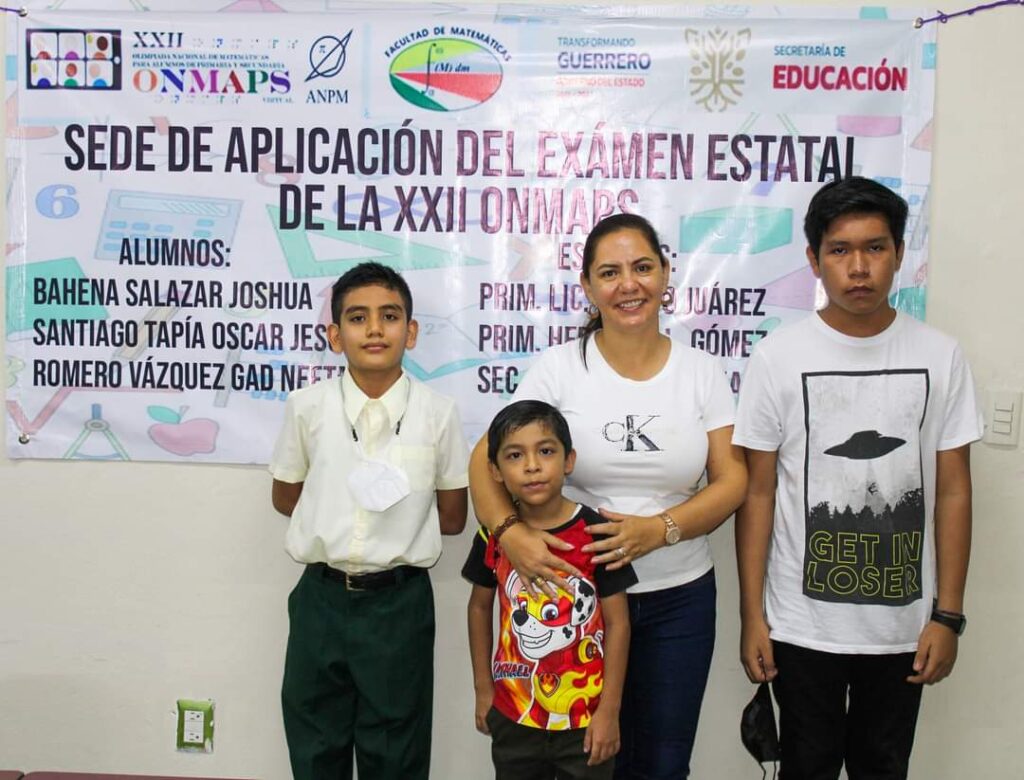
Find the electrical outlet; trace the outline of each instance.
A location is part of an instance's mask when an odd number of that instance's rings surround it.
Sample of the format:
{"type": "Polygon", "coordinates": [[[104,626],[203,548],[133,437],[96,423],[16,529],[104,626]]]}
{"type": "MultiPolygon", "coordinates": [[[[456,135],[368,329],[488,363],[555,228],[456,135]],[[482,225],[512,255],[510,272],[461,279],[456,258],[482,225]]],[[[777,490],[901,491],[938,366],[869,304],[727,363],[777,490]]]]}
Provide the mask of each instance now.
{"type": "Polygon", "coordinates": [[[179,699],[177,703],[177,718],[176,745],[178,750],[183,751],[213,753],[214,718],[214,700],[201,700],[179,699]]]}
{"type": "Polygon", "coordinates": [[[987,395],[984,441],[988,443],[1013,447],[1017,445],[1019,439],[1022,410],[1022,396],[1020,391],[1014,390],[1000,390],[990,389],[987,395]]]}

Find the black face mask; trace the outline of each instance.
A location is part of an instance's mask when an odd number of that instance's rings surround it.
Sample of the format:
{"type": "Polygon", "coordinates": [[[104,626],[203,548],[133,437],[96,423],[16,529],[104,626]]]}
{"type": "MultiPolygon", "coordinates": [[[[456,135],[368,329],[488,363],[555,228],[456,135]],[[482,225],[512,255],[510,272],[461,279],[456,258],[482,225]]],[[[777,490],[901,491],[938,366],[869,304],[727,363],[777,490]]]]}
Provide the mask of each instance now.
{"type": "Polygon", "coordinates": [[[744,709],[741,716],[740,735],[744,746],[759,764],[768,761],[774,762],[779,760],[779,742],[770,690],[768,683],[761,683],[754,697],[744,709]]]}

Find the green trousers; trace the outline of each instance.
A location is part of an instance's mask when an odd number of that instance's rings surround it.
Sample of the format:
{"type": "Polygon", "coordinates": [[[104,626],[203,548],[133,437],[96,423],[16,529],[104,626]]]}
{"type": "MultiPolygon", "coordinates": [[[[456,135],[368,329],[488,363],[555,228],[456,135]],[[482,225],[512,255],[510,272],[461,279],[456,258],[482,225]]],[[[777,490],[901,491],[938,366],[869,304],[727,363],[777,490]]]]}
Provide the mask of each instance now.
{"type": "Polygon", "coordinates": [[[288,600],[290,627],[282,692],[283,717],[294,780],[349,780],[353,775],[353,750],[360,780],[427,780],[429,771],[433,681],[434,607],[431,584],[427,574],[375,591],[347,591],[343,583],[323,577],[319,570],[308,566],[288,600]]]}

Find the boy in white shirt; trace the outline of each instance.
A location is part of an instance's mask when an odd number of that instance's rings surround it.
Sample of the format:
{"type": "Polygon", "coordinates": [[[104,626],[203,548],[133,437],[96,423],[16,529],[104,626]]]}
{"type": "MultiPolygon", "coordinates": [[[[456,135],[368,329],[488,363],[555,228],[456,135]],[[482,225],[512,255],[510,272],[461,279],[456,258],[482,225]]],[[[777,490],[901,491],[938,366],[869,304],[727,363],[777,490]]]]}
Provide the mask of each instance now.
{"type": "Polygon", "coordinates": [[[907,205],[899,196],[873,181],[855,176],[826,185],[812,199],[805,220],[808,260],[828,296],[828,306],[802,321],[780,329],[757,346],[743,381],[733,440],[747,451],[749,478],[747,500],[737,515],[736,535],[742,614],[741,661],[752,682],[771,681],[780,709],[781,770],[786,780],[838,778],[844,762],[850,780],[906,778],[923,684],[937,683],[951,672],[964,625],[963,600],[971,533],[970,444],[982,435],[970,369],[955,341],[891,307],[889,292],[903,257],[907,205]]]}
{"type": "Polygon", "coordinates": [[[347,368],[340,380],[323,381],[291,393],[271,464],[274,508],[291,518],[286,538],[287,553],[307,567],[289,598],[290,629],[282,693],[283,714],[293,774],[296,780],[352,777],[354,750],[360,776],[377,780],[426,780],[429,772],[433,674],[434,606],[428,571],[441,554],[441,534],[460,534],[467,518],[467,449],[454,403],[410,378],[401,369],[403,353],[415,345],[418,326],[412,315],[411,292],[401,275],[381,264],[364,263],[343,274],[332,289],[332,323],[327,330],[331,349],[346,356],[347,368]]]}

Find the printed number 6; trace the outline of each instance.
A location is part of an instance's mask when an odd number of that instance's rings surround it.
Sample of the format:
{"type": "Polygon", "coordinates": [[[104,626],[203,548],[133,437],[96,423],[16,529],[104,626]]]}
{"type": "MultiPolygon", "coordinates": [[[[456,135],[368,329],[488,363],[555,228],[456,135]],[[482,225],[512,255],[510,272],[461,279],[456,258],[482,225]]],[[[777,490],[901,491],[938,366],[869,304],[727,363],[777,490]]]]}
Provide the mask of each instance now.
{"type": "Polygon", "coordinates": [[[79,212],[79,203],[73,196],[76,192],[75,188],[69,185],[51,185],[41,189],[36,198],[35,203],[38,212],[46,217],[54,219],[64,219],[72,217],[79,212]]]}

